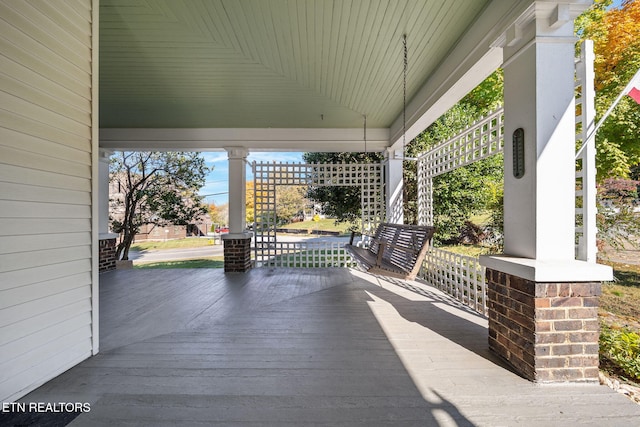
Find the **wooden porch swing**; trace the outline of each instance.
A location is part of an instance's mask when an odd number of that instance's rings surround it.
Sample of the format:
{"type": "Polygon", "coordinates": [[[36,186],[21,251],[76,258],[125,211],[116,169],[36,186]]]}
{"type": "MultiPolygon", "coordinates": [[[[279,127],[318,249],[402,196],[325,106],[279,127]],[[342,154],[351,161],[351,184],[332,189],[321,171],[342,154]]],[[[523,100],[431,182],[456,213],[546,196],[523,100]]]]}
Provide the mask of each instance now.
{"type": "Polygon", "coordinates": [[[370,239],[368,247],[359,247],[353,244],[356,233],[352,232],[349,244],[345,245],[346,249],[359,266],[369,273],[409,280],[414,280],[419,272],[428,249],[428,245],[436,228],[429,226],[424,226],[384,223],[379,225],[374,236],[370,239]]]}
{"type": "MultiPolygon", "coordinates": [[[[352,232],[349,244],[344,247],[361,268],[370,273],[394,277],[407,280],[413,280],[417,276],[427,252],[429,242],[434,234],[435,228],[431,226],[423,226],[383,223],[378,226],[374,236],[368,242],[368,247],[360,247],[352,245],[356,233],[352,232]]],[[[405,151],[406,123],[406,78],[408,65],[407,44],[407,38],[405,33],[402,38],[403,44],[403,155],[405,151]]],[[[364,115],[364,141],[366,150],[366,115],[364,115]]]]}

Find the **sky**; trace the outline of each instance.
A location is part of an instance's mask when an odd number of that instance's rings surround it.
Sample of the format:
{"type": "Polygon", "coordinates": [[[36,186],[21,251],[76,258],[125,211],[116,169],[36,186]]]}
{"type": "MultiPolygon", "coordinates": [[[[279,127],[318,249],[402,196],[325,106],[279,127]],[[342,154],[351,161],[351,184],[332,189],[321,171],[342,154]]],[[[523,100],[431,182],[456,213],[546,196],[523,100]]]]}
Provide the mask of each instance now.
{"type": "MultiPolygon", "coordinates": [[[[208,174],[205,185],[198,193],[206,198],[204,198],[205,203],[213,203],[220,205],[228,203],[228,159],[227,154],[224,150],[223,152],[207,152],[201,153],[208,167],[213,167],[213,170],[208,174]]],[[[255,162],[302,162],[302,153],[280,152],[251,152],[247,159],[249,163],[255,162]]],[[[250,165],[247,165],[247,181],[253,180],[253,177],[250,165]]]]}

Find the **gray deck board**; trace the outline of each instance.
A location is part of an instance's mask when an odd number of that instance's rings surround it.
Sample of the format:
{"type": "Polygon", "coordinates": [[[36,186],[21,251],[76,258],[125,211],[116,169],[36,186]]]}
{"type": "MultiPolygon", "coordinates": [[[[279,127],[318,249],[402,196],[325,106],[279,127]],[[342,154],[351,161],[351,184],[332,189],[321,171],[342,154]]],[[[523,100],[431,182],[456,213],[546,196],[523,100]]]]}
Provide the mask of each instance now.
{"type": "Polygon", "coordinates": [[[36,390],[23,400],[91,402],[91,411],[74,419],[72,426],[130,425],[141,426],[207,425],[456,426],[617,426],[639,425],[640,407],[604,386],[592,385],[537,386],[513,374],[488,350],[486,320],[424,284],[391,282],[345,269],[256,269],[247,274],[225,274],[220,270],[128,270],[101,275],[101,352],[36,390]]]}

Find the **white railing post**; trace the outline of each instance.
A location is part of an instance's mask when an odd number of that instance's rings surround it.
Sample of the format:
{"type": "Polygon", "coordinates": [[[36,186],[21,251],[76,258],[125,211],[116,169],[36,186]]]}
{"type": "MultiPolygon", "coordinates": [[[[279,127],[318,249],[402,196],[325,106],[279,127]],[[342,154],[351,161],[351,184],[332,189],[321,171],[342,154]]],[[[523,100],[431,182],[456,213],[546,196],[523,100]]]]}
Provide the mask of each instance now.
{"type": "Polygon", "coordinates": [[[578,238],[577,259],[595,263],[597,254],[596,237],[597,233],[596,220],[597,209],[596,202],[596,170],[595,159],[596,153],[594,128],[595,124],[595,114],[594,63],[595,55],[593,49],[593,41],[585,40],[581,45],[581,59],[576,65],[576,83],[580,90],[580,114],[576,121],[582,125],[576,136],[578,144],[584,143],[584,148],[578,158],[579,162],[579,169],[576,173],[578,184],[581,188],[577,193],[576,201],[582,199],[581,206],[576,206],[576,214],[581,217],[581,224],[577,224],[576,231],[578,238]]]}

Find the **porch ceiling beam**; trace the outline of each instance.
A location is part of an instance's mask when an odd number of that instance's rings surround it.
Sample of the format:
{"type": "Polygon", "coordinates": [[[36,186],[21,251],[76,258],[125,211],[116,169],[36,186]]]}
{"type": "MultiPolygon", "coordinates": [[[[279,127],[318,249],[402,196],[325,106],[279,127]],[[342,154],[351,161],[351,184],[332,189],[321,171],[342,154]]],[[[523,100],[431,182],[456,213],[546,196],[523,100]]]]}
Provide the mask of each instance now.
{"type": "MultiPolygon", "coordinates": [[[[419,134],[502,64],[502,49],[495,44],[505,32],[532,4],[534,0],[494,0],[484,10],[473,24],[450,52],[434,73],[426,79],[424,84],[407,104],[406,111],[406,141],[409,142],[419,134]]],[[[390,143],[393,148],[398,149],[402,147],[403,117],[401,112],[391,126],[390,143]]],[[[407,43],[411,43],[411,35],[409,34],[407,43]]],[[[411,57],[408,64],[411,66],[411,57]]]]}
{"type": "MultiPolygon", "coordinates": [[[[100,130],[100,147],[109,150],[166,151],[174,150],[183,151],[221,151],[230,146],[240,146],[252,151],[313,152],[365,152],[363,129],[318,129],[296,128],[292,129],[280,128],[185,128],[155,129],[149,128],[141,129],[105,128],[100,130]]],[[[389,129],[384,128],[367,129],[367,151],[377,152],[384,151],[389,144],[389,129]]]]}

